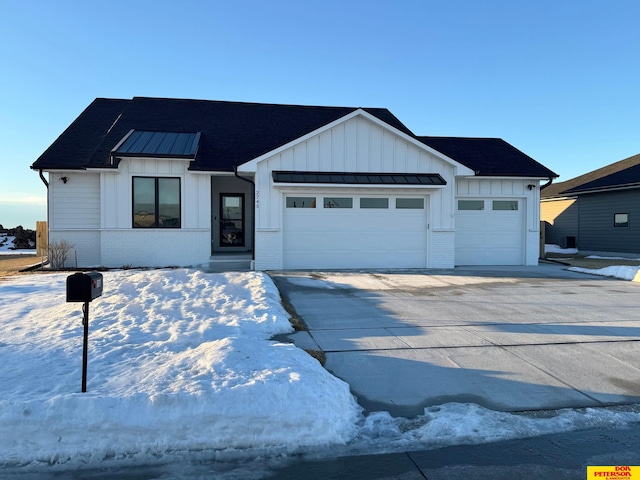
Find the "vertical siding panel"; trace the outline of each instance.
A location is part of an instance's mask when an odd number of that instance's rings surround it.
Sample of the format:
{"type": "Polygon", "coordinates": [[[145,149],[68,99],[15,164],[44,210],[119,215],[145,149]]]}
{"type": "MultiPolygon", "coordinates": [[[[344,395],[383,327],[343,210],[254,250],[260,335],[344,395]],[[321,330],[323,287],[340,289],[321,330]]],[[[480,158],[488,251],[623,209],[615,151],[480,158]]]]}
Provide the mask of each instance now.
{"type": "Polygon", "coordinates": [[[394,151],[393,172],[407,172],[407,153],[408,145],[405,141],[394,135],[395,139],[394,151]]]}
{"type": "Polygon", "coordinates": [[[393,172],[394,164],[395,146],[396,136],[386,131],[383,131],[383,152],[381,170],[379,171],[386,172],[393,172]]]}
{"type": "Polygon", "coordinates": [[[331,170],[338,171],[343,171],[345,168],[345,124],[341,124],[331,129],[332,134],[331,157],[331,170]]]}
{"type": "Polygon", "coordinates": [[[295,169],[293,150],[290,148],[285,150],[279,155],[281,160],[281,165],[280,169],[285,170],[291,170],[295,169]]]}
{"type": "Polygon", "coordinates": [[[332,140],[332,130],[323,132],[320,136],[319,143],[319,164],[320,170],[330,170],[331,166],[332,140]]]}
{"type": "Polygon", "coordinates": [[[369,166],[368,170],[374,172],[380,172],[382,169],[383,150],[384,138],[383,130],[379,126],[371,124],[371,138],[370,147],[369,166]]]}
{"type": "Polygon", "coordinates": [[[372,141],[372,123],[361,118],[357,124],[357,154],[356,171],[367,171],[369,167],[370,157],[370,149],[372,141]]]}
{"type": "Polygon", "coordinates": [[[417,173],[420,172],[419,165],[419,155],[418,150],[414,145],[410,145],[407,150],[407,159],[406,164],[407,172],[413,172],[417,173]]]}
{"type": "Polygon", "coordinates": [[[345,125],[344,151],[345,153],[342,171],[353,171],[357,169],[357,157],[358,153],[357,146],[357,117],[348,121],[345,125]]]}
{"type": "Polygon", "coordinates": [[[293,163],[296,167],[296,169],[305,170],[309,170],[308,162],[307,149],[307,142],[303,142],[293,147],[293,163]]]}
{"type": "Polygon", "coordinates": [[[308,169],[312,171],[316,171],[320,170],[320,138],[317,136],[310,138],[307,142],[307,161],[308,169]]]}

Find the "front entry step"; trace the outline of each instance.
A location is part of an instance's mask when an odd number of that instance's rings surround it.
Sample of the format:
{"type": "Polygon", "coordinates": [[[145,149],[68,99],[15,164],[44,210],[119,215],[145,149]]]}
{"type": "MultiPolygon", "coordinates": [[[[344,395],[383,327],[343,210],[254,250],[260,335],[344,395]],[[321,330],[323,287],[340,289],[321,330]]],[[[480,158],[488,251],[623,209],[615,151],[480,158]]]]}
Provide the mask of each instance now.
{"type": "Polygon", "coordinates": [[[253,271],[253,262],[251,254],[223,254],[221,255],[215,255],[211,257],[208,266],[205,266],[204,270],[211,273],[217,273],[233,271],[253,271]]]}

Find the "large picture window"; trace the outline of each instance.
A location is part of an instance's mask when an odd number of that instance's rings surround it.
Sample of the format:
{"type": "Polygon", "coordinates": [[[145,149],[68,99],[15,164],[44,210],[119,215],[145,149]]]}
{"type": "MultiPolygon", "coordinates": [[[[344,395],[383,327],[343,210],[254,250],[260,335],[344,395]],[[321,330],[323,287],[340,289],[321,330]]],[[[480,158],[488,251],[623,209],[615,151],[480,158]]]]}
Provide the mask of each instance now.
{"type": "Polygon", "coordinates": [[[133,195],[132,224],[134,228],[181,228],[180,178],[152,177],[133,177],[133,195]]]}

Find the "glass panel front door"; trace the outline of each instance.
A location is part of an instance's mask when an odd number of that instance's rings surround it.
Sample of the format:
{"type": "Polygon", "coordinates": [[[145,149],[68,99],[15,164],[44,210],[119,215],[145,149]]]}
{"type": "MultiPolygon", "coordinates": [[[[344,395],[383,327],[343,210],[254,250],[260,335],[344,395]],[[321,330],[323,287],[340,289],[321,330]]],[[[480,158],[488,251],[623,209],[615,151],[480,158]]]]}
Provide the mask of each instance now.
{"type": "Polygon", "coordinates": [[[245,245],[244,224],[244,194],[220,194],[220,247],[240,247],[245,245]]]}

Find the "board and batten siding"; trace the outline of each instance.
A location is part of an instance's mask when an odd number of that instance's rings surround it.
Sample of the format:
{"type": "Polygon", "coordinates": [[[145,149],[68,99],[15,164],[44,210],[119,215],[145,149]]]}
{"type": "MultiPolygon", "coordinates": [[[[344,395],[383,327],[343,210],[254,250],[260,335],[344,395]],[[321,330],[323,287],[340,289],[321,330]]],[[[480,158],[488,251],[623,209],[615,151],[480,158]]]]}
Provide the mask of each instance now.
{"type": "Polygon", "coordinates": [[[454,253],[452,241],[455,167],[411,141],[363,116],[357,115],[333,126],[257,162],[255,178],[256,234],[256,261],[255,268],[259,270],[283,268],[284,237],[283,230],[284,192],[296,192],[301,195],[306,191],[328,190],[353,194],[364,192],[388,195],[400,192],[410,192],[401,188],[391,189],[387,186],[319,186],[305,185],[281,187],[274,186],[272,176],[273,170],[346,172],[403,173],[438,173],[448,182],[445,188],[423,188],[411,190],[430,197],[427,202],[429,223],[428,244],[433,236],[442,236],[444,241],[433,241],[433,248],[427,246],[430,259],[438,259],[437,266],[453,266],[454,253]]]}
{"type": "Polygon", "coordinates": [[[105,267],[140,266],[164,267],[169,266],[191,266],[206,262],[211,254],[211,182],[209,174],[195,174],[188,171],[189,160],[176,159],[130,158],[125,157],[121,161],[117,170],[102,173],[102,191],[101,202],[104,213],[101,226],[102,249],[101,262],[105,267]],[[132,228],[132,180],[133,176],[160,177],[171,177],[180,178],[181,200],[181,228],[177,229],[132,228]]]}
{"type": "Polygon", "coordinates": [[[182,228],[189,229],[209,229],[211,217],[210,186],[210,175],[188,172],[189,160],[134,158],[123,158],[117,171],[103,173],[102,184],[103,194],[101,200],[104,213],[101,227],[108,229],[132,229],[132,177],[136,176],[159,177],[176,177],[181,179],[181,217],[182,228]]]}
{"type": "MultiPolygon", "coordinates": [[[[339,124],[260,162],[257,167],[256,178],[256,228],[279,229],[282,223],[282,199],[278,190],[272,188],[271,172],[276,170],[348,172],[425,173],[439,173],[450,186],[454,181],[453,167],[431,154],[408,142],[399,136],[362,117],[358,116],[339,124]]],[[[442,188],[429,191],[425,189],[425,193],[431,194],[431,221],[439,227],[450,227],[451,209],[442,205],[441,196],[442,188]]]]}
{"type": "Polygon", "coordinates": [[[625,190],[616,192],[606,192],[594,194],[582,194],[579,198],[579,223],[578,246],[581,251],[596,252],[612,252],[640,254],[640,190],[625,190]],[[628,213],[629,227],[614,227],[614,217],[615,213],[628,213]]]}

